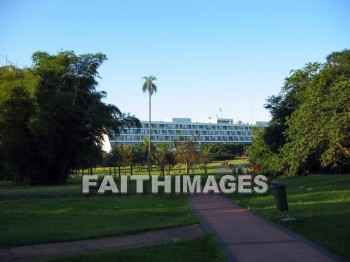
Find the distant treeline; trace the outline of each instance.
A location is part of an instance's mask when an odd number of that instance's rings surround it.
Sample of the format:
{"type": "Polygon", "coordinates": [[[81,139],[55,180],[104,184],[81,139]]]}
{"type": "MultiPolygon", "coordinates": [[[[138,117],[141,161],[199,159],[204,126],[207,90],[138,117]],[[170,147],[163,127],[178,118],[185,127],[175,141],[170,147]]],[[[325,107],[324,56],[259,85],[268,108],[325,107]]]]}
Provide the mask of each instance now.
{"type": "MultiPolygon", "coordinates": [[[[240,144],[230,143],[212,143],[202,144],[198,151],[198,145],[195,137],[189,138],[180,137],[179,141],[174,141],[174,146],[170,143],[164,143],[152,144],[151,155],[151,160],[152,166],[156,165],[161,175],[170,175],[171,167],[179,163],[184,164],[186,169],[185,173],[188,174],[194,173],[195,168],[197,168],[205,173],[207,172],[207,165],[212,161],[231,160],[235,158],[235,156],[244,153],[244,146],[240,144]]],[[[110,174],[117,175],[126,174],[126,167],[130,167],[130,174],[133,175],[133,168],[137,168],[138,172],[146,168],[147,168],[148,146],[147,138],[143,143],[136,146],[126,146],[128,145],[113,146],[111,151],[108,153],[103,153],[103,157],[101,165],[105,167],[110,167],[110,174]]]]}

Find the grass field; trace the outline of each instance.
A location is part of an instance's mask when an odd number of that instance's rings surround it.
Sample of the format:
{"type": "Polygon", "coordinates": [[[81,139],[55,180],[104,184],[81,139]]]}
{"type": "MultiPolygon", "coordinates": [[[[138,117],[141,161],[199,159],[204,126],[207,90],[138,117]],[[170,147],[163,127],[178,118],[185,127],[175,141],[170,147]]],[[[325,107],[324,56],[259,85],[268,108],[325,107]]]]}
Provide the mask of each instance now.
{"type": "MultiPolygon", "coordinates": [[[[3,200],[39,199],[62,198],[80,197],[84,198],[88,197],[82,193],[82,178],[73,176],[68,179],[67,183],[62,185],[40,186],[13,186],[11,181],[0,181],[0,201],[3,200]]],[[[213,174],[218,169],[222,167],[222,161],[214,161],[208,165],[208,174],[213,174]]],[[[104,175],[109,174],[107,169],[103,168],[95,168],[94,174],[98,175],[101,180],[104,175]]],[[[229,163],[238,164],[248,164],[248,158],[237,158],[237,159],[229,161],[229,163]]],[[[145,171],[139,172],[134,171],[133,175],[148,175],[147,171],[143,170],[145,171]]],[[[199,172],[198,168],[194,175],[204,175],[204,171],[199,172]]],[[[159,171],[153,169],[152,175],[159,175],[159,171]]],[[[232,172],[228,168],[223,174],[228,174],[232,172]]],[[[135,191],[135,189],[131,187],[131,191],[135,191]]],[[[123,176],[125,172],[121,172],[123,176]]],[[[219,178],[222,174],[218,174],[219,178]]],[[[118,175],[115,179],[118,180],[118,175]]],[[[184,170],[184,167],[181,168],[184,170]]]]}
{"type": "Polygon", "coordinates": [[[198,223],[197,219],[188,206],[188,196],[184,195],[133,195],[129,196],[78,198],[23,200],[0,201],[0,208],[1,212],[0,221],[0,248],[6,247],[41,243],[45,243],[103,237],[101,236],[121,235],[162,228],[178,226],[198,223]]]}
{"type": "Polygon", "coordinates": [[[100,252],[84,255],[73,256],[69,257],[64,257],[52,260],[56,262],[63,261],[117,261],[126,261],[130,262],[135,261],[177,261],[211,261],[216,262],[227,261],[217,242],[209,235],[207,235],[191,240],[172,243],[168,243],[152,246],[133,249],[116,250],[100,252]]]}
{"type": "MultiPolygon", "coordinates": [[[[0,198],[0,208],[1,212],[0,221],[0,248],[13,246],[64,241],[133,233],[142,231],[198,223],[197,219],[189,208],[187,195],[153,195],[101,196],[97,194],[87,195],[82,194],[81,185],[81,178],[73,178],[69,180],[67,184],[54,186],[28,186],[20,187],[12,186],[8,181],[1,183],[0,198]]],[[[211,170],[213,171],[220,167],[220,163],[210,163],[211,170]]]]}
{"type": "MultiPolygon", "coordinates": [[[[81,177],[71,177],[65,185],[41,186],[12,186],[10,181],[1,181],[0,186],[0,207],[1,211],[0,222],[0,248],[33,244],[69,241],[81,239],[95,238],[113,235],[122,235],[155,229],[199,223],[197,219],[189,208],[187,195],[149,195],[103,196],[95,194],[86,196],[81,192],[81,177]]],[[[216,248],[211,239],[207,237],[189,242],[186,253],[199,243],[209,243],[213,245],[213,250],[205,248],[204,251],[212,251],[216,248]]],[[[209,174],[221,167],[221,162],[213,162],[208,165],[209,174]]],[[[101,177],[107,172],[100,168],[94,171],[101,177]]],[[[178,243],[176,249],[184,248],[182,244],[178,243]]],[[[135,171],[134,174],[143,174],[135,171]]],[[[211,257],[208,253],[205,257],[211,257]]],[[[158,170],[152,173],[157,174],[158,170]]],[[[165,246],[172,246],[170,243],[165,246]]]]}
{"type": "MultiPolygon", "coordinates": [[[[100,237],[114,235],[124,235],[143,231],[199,223],[197,219],[189,208],[187,195],[155,195],[151,194],[119,196],[101,196],[95,193],[87,196],[81,193],[81,177],[71,177],[66,185],[42,186],[12,186],[10,181],[1,181],[0,186],[0,207],[1,211],[0,222],[0,248],[32,244],[67,241],[100,237]]],[[[199,239],[178,243],[165,244],[158,247],[146,247],[135,250],[102,252],[98,254],[101,260],[113,260],[123,258],[133,261],[146,257],[154,259],[154,249],[161,248],[163,253],[158,256],[160,260],[166,256],[181,260],[202,260],[225,261],[216,242],[207,236],[199,239]]],[[[220,162],[214,162],[208,165],[208,173],[212,173],[222,166],[220,162]]],[[[102,178],[107,172],[100,167],[94,171],[102,178]]],[[[91,256],[93,261],[97,258],[95,254],[80,259],[85,260],[91,256]]],[[[147,176],[147,172],[134,172],[134,174],[143,174],[147,176]]],[[[154,171],[153,175],[159,174],[158,171],[154,171]]],[[[74,261],[81,258],[72,258],[74,261]]]]}
{"type": "MultiPolygon", "coordinates": [[[[83,239],[114,235],[121,235],[162,228],[192,224],[199,222],[188,206],[188,195],[156,195],[152,194],[117,196],[103,196],[95,194],[87,196],[81,193],[81,178],[71,178],[67,184],[58,186],[36,186],[14,187],[7,181],[0,184],[0,248],[39,243],[45,243],[83,239]]],[[[334,176],[325,176],[316,176],[284,178],[278,179],[287,185],[287,191],[291,215],[297,218],[297,221],[285,223],[280,220],[286,216],[285,212],[277,211],[274,204],[273,196],[271,191],[263,195],[238,194],[226,195],[230,199],[239,204],[274,222],[280,224],[346,258],[350,260],[350,243],[348,239],[350,232],[350,175],[334,176]]],[[[122,251],[102,252],[106,259],[115,260],[114,258],[124,257],[137,260],[139,251],[146,257],[153,252],[151,246],[131,253],[122,251]]],[[[221,162],[214,162],[208,165],[208,173],[211,174],[221,167],[221,162]]],[[[236,165],[240,164],[249,165],[248,158],[239,158],[228,162],[236,165]]],[[[208,239],[196,240],[187,245],[195,250],[195,246],[206,241],[213,241],[208,239]]],[[[170,244],[165,244],[170,253],[179,248],[184,248],[180,242],[178,248],[170,244]]],[[[217,178],[231,172],[228,168],[224,173],[216,174],[217,178]]],[[[202,252],[207,252],[206,248],[202,248],[202,252]]]]}
{"type": "Polygon", "coordinates": [[[247,207],[254,212],[299,234],[350,260],[350,243],[349,239],[350,231],[350,175],[332,176],[325,175],[321,176],[295,177],[277,179],[287,186],[287,194],[291,216],[298,220],[286,223],[280,220],[286,216],[286,212],[277,211],[274,203],[273,194],[270,189],[266,195],[248,194],[241,194],[225,195],[241,206],[247,207]]]}

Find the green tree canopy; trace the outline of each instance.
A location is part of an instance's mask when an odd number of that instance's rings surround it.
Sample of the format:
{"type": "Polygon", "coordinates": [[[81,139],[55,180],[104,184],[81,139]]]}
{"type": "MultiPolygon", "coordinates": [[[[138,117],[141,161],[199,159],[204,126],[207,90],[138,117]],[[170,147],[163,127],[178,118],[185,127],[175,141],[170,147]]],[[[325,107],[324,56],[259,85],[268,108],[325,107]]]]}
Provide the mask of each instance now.
{"type": "Polygon", "coordinates": [[[318,170],[319,168],[334,169],[338,171],[349,168],[350,160],[350,50],[346,50],[342,52],[335,52],[327,56],[327,61],[322,67],[318,74],[314,75],[305,89],[299,95],[300,106],[293,112],[287,122],[288,128],[285,133],[288,137],[288,141],[282,151],[286,166],[285,173],[289,175],[312,172],[318,170]]]}
{"type": "MultiPolygon", "coordinates": [[[[57,183],[66,181],[68,172],[72,169],[81,167],[85,156],[91,160],[91,155],[100,156],[96,153],[100,148],[104,134],[111,132],[118,134],[122,127],[140,126],[139,120],[133,116],[121,112],[116,106],[105,103],[101,100],[107,96],[105,92],[96,90],[99,66],[107,59],[102,53],[77,55],[71,51],[63,51],[54,56],[44,52],[37,52],[32,55],[33,63],[31,68],[20,69],[9,67],[3,67],[0,71],[0,99],[0,106],[4,108],[1,112],[0,119],[6,120],[10,113],[5,109],[9,107],[8,102],[14,103],[8,93],[16,87],[21,86],[23,95],[19,96],[22,100],[25,98],[35,110],[28,110],[29,114],[25,120],[19,118],[15,119],[28,133],[28,144],[23,147],[30,147],[30,153],[21,152],[25,155],[32,155],[35,159],[36,169],[29,165],[24,167],[25,171],[21,171],[21,175],[28,173],[33,175],[25,175],[26,180],[20,179],[21,183],[25,182],[36,183],[57,183]]],[[[2,144],[10,134],[11,128],[5,125],[5,121],[0,121],[0,127],[3,131],[0,138],[2,144]]],[[[6,156],[5,161],[9,167],[15,167],[6,156]]]]}
{"type": "Polygon", "coordinates": [[[339,52],[334,52],[327,56],[325,64],[315,63],[308,63],[303,69],[293,70],[291,76],[287,78],[280,94],[269,98],[266,108],[270,110],[272,118],[267,128],[258,132],[249,151],[253,161],[268,170],[277,174],[291,175],[306,174],[318,171],[334,171],[339,172],[349,170],[350,164],[350,49],[339,52]]]}

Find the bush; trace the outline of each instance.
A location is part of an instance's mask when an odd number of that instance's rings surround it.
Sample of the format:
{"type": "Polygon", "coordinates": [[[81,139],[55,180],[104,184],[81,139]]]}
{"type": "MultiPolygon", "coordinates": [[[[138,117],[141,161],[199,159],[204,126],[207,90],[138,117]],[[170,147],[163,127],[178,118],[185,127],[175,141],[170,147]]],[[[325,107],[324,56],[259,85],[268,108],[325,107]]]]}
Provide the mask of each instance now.
{"type": "Polygon", "coordinates": [[[235,155],[229,154],[222,154],[220,155],[212,155],[212,159],[215,161],[220,161],[231,160],[235,159],[235,155]]]}

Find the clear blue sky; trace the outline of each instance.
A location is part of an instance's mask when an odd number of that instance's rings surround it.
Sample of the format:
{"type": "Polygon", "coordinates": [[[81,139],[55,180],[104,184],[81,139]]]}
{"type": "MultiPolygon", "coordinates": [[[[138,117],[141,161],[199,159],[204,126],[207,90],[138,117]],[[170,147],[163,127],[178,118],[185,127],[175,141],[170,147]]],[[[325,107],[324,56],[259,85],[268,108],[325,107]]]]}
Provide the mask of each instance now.
{"type": "Polygon", "coordinates": [[[39,50],[55,54],[58,50],[74,50],[77,54],[101,52],[107,55],[108,59],[100,69],[100,79],[98,89],[107,91],[108,97],[106,102],[115,104],[124,112],[130,112],[142,120],[148,120],[147,108],[148,104],[147,95],[142,93],[143,76],[156,75],[158,91],[152,98],[152,120],[162,120],[169,117],[190,117],[194,121],[203,121],[209,116],[222,116],[244,121],[269,120],[269,113],[263,106],[268,96],[278,94],[285,77],[289,75],[290,70],[301,68],[308,62],[325,62],[325,56],[332,52],[350,48],[350,0],[296,0],[284,1],[252,0],[248,1],[162,0],[99,1],[59,0],[0,0],[0,65],[5,65],[6,57],[18,66],[30,66],[32,53],[39,50]]]}

